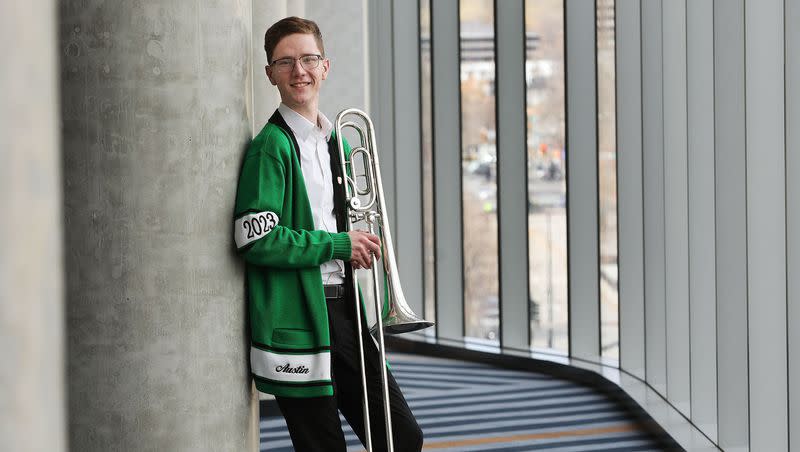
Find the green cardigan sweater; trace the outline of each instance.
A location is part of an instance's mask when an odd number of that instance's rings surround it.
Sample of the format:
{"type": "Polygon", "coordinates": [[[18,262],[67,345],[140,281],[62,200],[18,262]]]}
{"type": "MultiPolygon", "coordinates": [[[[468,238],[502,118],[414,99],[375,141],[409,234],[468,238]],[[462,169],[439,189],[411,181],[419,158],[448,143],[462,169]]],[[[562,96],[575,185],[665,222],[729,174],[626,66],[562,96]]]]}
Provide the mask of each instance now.
{"type": "MultiPolygon", "coordinates": [[[[295,139],[278,112],[252,141],[247,151],[240,174],[234,214],[234,232],[237,249],[245,259],[251,333],[250,365],[258,391],[288,397],[313,397],[333,394],[330,359],[331,346],[327,309],[319,266],[330,259],[350,260],[351,244],[347,232],[333,233],[315,229],[312,212],[298,158],[295,139]]],[[[349,146],[344,150],[349,156],[349,146]]]]}

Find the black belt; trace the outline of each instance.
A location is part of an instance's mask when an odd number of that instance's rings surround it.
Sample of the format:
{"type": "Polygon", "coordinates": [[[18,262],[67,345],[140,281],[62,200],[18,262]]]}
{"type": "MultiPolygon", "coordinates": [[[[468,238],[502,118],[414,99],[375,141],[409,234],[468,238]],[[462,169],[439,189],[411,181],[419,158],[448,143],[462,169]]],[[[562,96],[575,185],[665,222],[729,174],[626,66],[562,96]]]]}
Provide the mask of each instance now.
{"type": "Polygon", "coordinates": [[[339,284],[337,285],[325,285],[323,286],[325,298],[329,300],[334,299],[339,299],[344,298],[345,294],[345,284],[339,284]]]}

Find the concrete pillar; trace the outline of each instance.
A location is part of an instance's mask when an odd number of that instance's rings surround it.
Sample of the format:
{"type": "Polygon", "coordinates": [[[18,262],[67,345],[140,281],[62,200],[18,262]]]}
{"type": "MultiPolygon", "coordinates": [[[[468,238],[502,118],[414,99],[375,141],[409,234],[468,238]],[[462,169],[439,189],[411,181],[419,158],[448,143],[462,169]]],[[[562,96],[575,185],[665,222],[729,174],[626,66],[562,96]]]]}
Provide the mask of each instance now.
{"type": "Polygon", "coordinates": [[[55,3],[51,0],[34,0],[23,2],[0,2],[0,42],[6,43],[0,75],[0,212],[0,353],[2,357],[0,368],[0,449],[11,451],[45,451],[57,452],[65,450],[63,288],[61,160],[58,148],[58,107],[55,3]]]}
{"type": "Polygon", "coordinates": [[[69,438],[71,450],[255,451],[258,446],[257,397],[249,379],[247,317],[242,264],[235,254],[231,230],[236,183],[243,153],[251,135],[251,0],[209,0],[199,4],[161,0],[118,2],[98,0],[62,0],[60,29],[64,170],[68,342],[69,438]]]}

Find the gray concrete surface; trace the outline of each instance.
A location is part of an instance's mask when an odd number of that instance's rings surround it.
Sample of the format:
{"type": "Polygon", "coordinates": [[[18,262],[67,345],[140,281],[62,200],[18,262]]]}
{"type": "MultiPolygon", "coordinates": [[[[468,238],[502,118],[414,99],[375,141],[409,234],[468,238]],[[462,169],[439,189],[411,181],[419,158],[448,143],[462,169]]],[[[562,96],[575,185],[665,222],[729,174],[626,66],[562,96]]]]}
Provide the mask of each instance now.
{"type": "Polygon", "coordinates": [[[61,227],[61,167],[58,138],[56,26],[55,3],[51,0],[34,0],[25,2],[0,2],[0,42],[5,43],[0,73],[0,351],[0,448],[4,451],[44,451],[57,452],[65,450],[65,399],[64,390],[62,238],[61,227]]]}
{"type": "Polygon", "coordinates": [[[67,0],[60,2],[60,36],[62,96],[68,349],[69,445],[73,451],[252,451],[258,448],[257,398],[248,376],[248,336],[242,265],[234,251],[231,220],[237,180],[244,149],[250,139],[252,118],[251,5],[250,0],[211,0],[201,4],[158,0],[116,2],[97,0],[67,0]]]}
{"type": "Polygon", "coordinates": [[[273,24],[284,17],[293,16],[305,17],[305,0],[260,0],[253,2],[252,36],[253,42],[252,48],[253,68],[254,129],[254,135],[258,134],[280,103],[280,96],[277,88],[273,87],[266,76],[265,69],[267,63],[264,48],[264,36],[268,28],[273,24]]]}

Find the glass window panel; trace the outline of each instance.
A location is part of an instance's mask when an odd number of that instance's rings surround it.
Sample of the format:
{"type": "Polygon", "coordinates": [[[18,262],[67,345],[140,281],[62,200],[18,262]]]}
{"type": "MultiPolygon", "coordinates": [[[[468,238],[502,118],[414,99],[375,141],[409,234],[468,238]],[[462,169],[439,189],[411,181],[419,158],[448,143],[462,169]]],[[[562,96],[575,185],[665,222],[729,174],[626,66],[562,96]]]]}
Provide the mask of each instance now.
{"type": "Polygon", "coordinates": [[[601,345],[601,356],[619,359],[618,290],[617,233],[616,149],[615,66],[615,31],[614,0],[596,0],[597,36],[598,145],[599,190],[600,252],[601,345]]]}
{"type": "Polygon", "coordinates": [[[462,158],[462,183],[464,274],[464,298],[465,336],[495,344],[499,343],[498,255],[496,182],[495,97],[494,2],[490,0],[460,0],[460,51],[462,158]]]}
{"type": "MultiPolygon", "coordinates": [[[[435,295],[436,290],[435,283],[435,259],[433,199],[432,110],[431,88],[432,84],[430,0],[420,0],[420,71],[421,91],[422,169],[423,197],[424,285],[424,319],[436,322],[435,295]]],[[[424,330],[427,335],[435,335],[435,327],[424,330]]]]}
{"type": "Polygon", "coordinates": [[[527,125],[529,253],[529,294],[531,306],[531,347],[565,354],[568,352],[568,298],[565,139],[565,97],[563,0],[525,0],[527,125]]]}

